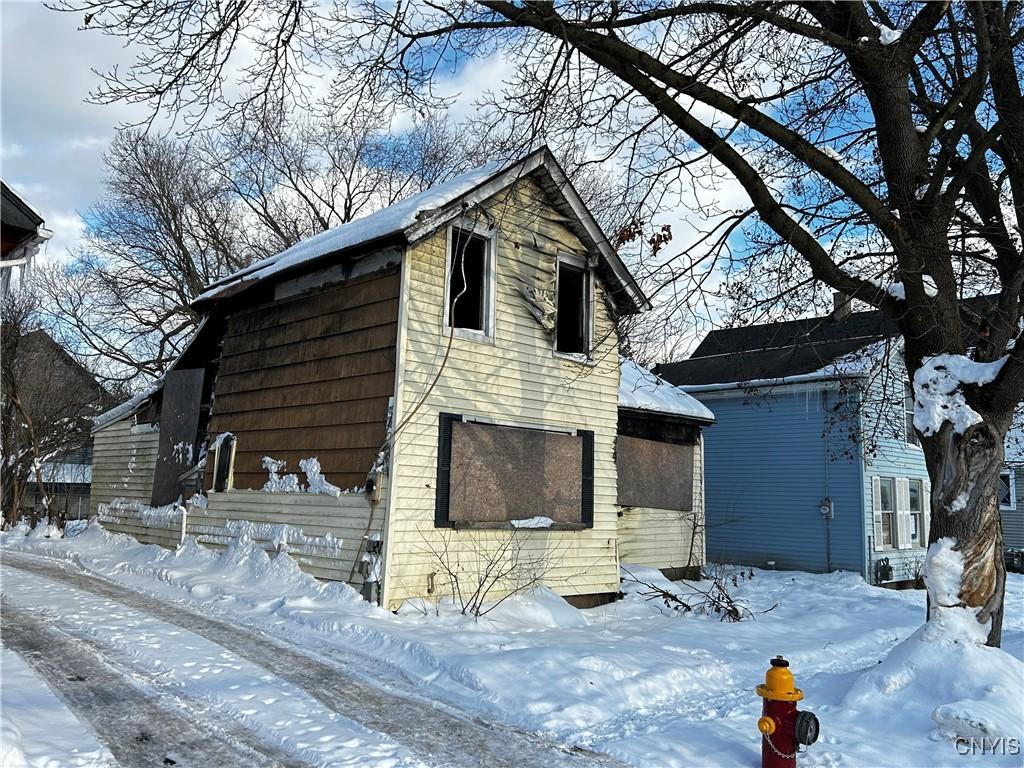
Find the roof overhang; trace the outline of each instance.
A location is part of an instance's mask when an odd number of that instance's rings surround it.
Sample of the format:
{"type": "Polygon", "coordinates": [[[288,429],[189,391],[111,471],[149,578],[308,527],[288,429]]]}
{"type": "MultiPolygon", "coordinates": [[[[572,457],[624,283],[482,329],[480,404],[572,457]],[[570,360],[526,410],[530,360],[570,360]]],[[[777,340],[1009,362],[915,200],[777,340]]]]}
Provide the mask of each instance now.
{"type": "Polygon", "coordinates": [[[792,385],[816,383],[827,384],[834,384],[844,381],[859,380],[869,378],[870,374],[866,371],[856,373],[841,373],[827,374],[817,373],[803,374],[779,378],[769,378],[756,380],[692,385],[675,385],[680,389],[690,394],[696,394],[720,392],[743,389],[763,389],[784,387],[792,385]]]}
{"type": "Polygon", "coordinates": [[[618,410],[619,414],[626,414],[640,418],[655,420],[661,420],[673,423],[682,423],[704,427],[712,425],[717,421],[713,418],[702,418],[697,416],[666,412],[656,410],[635,408],[619,406],[618,410]]]}

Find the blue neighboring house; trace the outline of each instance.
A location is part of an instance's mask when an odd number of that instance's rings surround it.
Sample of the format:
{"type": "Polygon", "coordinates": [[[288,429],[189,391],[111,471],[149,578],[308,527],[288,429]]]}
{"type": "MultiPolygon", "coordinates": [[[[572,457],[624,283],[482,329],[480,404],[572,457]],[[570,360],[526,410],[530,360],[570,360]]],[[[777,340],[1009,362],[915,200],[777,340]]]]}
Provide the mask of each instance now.
{"type": "MultiPolygon", "coordinates": [[[[850,312],[849,303],[838,297],[831,315],[710,332],[688,360],[657,365],[653,372],[703,401],[717,416],[717,426],[705,434],[706,540],[707,560],[815,572],[846,570],[861,573],[872,584],[914,583],[921,574],[928,541],[928,503],[930,484],[923,453],[913,426],[913,406],[895,324],[878,311],[850,312]]],[[[965,324],[969,326],[987,298],[965,301],[965,324]]]]}

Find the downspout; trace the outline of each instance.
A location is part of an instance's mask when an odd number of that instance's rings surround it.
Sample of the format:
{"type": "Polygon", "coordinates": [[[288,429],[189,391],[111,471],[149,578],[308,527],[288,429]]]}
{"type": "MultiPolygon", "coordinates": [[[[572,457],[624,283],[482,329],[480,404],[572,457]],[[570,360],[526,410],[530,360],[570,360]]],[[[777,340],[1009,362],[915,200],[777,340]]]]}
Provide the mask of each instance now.
{"type": "MultiPolygon", "coordinates": [[[[860,519],[859,527],[861,534],[862,572],[863,577],[868,584],[872,584],[870,557],[871,548],[874,544],[869,539],[868,532],[869,528],[866,524],[865,479],[865,459],[863,445],[862,413],[861,390],[857,389],[855,394],[857,401],[855,409],[856,419],[856,449],[858,473],[858,497],[860,501],[860,506],[858,512],[860,519]]],[[[871,503],[869,498],[867,504],[871,503]]]]}
{"type": "MultiPolygon", "coordinates": [[[[823,435],[824,459],[824,500],[830,500],[830,462],[829,455],[830,425],[828,421],[827,396],[829,392],[823,389],[820,396],[825,427],[823,435]]],[[[830,509],[822,514],[824,520],[825,528],[826,572],[832,573],[831,556],[831,523],[834,512],[834,505],[829,501],[823,501],[823,506],[830,503],[830,509]]]]}

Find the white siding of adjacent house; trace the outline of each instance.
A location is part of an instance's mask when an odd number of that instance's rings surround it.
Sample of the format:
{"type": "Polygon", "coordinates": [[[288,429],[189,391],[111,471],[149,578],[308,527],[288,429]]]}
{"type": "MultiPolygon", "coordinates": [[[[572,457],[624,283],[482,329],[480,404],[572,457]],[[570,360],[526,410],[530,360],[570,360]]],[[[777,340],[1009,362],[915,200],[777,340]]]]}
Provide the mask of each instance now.
{"type": "Polygon", "coordinates": [[[442,331],[447,233],[446,227],[408,248],[403,267],[403,314],[400,322],[395,423],[402,425],[393,450],[391,503],[386,534],[385,607],[394,608],[410,597],[443,595],[442,565],[432,551],[447,546],[449,559],[464,567],[468,583],[481,563],[474,550],[491,547],[510,535],[509,531],[457,531],[434,528],[435,490],[439,412],[450,412],[520,424],[593,430],[595,439],[594,527],[583,531],[529,531],[515,534],[531,555],[545,559],[546,584],[564,596],[618,591],[616,480],[613,452],[617,421],[618,340],[599,285],[595,292],[595,365],[586,366],[554,356],[551,338],[531,315],[519,292],[520,279],[536,285],[553,279],[558,253],[585,254],[585,249],[531,179],[523,179],[508,193],[493,198],[484,206],[497,221],[495,335],[492,343],[455,338],[445,362],[448,335],[442,331]]]}
{"type": "Polygon", "coordinates": [[[862,436],[866,442],[874,434],[876,446],[875,455],[865,455],[863,472],[864,522],[867,539],[868,581],[874,581],[875,562],[886,557],[893,568],[893,582],[914,580],[921,575],[927,548],[927,534],[921,546],[910,546],[901,522],[908,514],[904,488],[907,480],[920,480],[924,488],[924,533],[929,531],[930,485],[923,449],[907,439],[903,407],[904,384],[906,372],[897,349],[890,350],[887,372],[880,373],[870,380],[860,415],[862,436]],[[895,528],[896,544],[890,547],[877,545],[873,514],[874,480],[883,477],[893,478],[895,482],[897,511],[895,528]]]}
{"type": "Polygon", "coordinates": [[[109,504],[118,498],[149,505],[152,492],[154,472],[157,459],[159,430],[157,425],[136,424],[135,417],[130,417],[106,426],[94,433],[94,451],[91,480],[90,514],[96,515],[99,504],[109,504]]]}

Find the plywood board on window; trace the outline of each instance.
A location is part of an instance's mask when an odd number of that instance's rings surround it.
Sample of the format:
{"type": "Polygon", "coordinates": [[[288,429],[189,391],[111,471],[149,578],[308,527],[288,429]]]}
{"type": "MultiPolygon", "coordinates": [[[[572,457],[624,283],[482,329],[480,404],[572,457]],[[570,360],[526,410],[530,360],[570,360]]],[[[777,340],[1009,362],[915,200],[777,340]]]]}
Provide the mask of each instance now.
{"type": "Polygon", "coordinates": [[[545,515],[558,523],[580,523],[582,506],[582,439],[575,435],[531,429],[505,427],[488,424],[457,422],[453,424],[450,479],[449,520],[453,522],[498,522],[545,515]]]}
{"type": "Polygon", "coordinates": [[[694,446],[668,443],[624,436],[617,437],[616,454],[618,469],[618,505],[682,511],[691,511],[693,507],[693,486],[694,446]]]}

